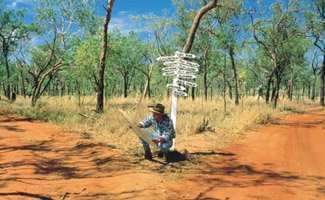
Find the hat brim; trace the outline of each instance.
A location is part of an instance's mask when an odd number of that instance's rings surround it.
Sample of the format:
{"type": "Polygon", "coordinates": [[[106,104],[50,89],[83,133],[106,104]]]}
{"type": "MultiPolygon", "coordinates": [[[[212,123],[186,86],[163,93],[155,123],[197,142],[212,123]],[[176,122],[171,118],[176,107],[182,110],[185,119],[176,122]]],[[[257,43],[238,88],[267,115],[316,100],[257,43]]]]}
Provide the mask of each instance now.
{"type": "Polygon", "coordinates": [[[153,109],[153,107],[149,107],[149,111],[163,115],[167,114],[165,113],[159,112],[153,109]]]}

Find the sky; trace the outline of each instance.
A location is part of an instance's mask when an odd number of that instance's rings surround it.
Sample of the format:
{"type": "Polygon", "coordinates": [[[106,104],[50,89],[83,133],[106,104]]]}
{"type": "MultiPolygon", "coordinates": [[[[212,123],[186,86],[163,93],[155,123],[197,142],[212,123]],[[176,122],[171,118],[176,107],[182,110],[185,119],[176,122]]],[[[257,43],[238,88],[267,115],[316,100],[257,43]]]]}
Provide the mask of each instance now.
{"type": "MultiPolygon", "coordinates": [[[[145,39],[148,35],[143,27],[146,23],[136,24],[132,19],[131,21],[130,16],[140,16],[147,15],[151,13],[158,16],[162,16],[166,11],[170,14],[175,13],[176,9],[171,0],[116,0],[113,9],[110,23],[109,24],[109,31],[111,31],[115,28],[119,29],[123,33],[127,33],[132,30],[136,32],[141,39],[145,39]]],[[[34,8],[32,4],[32,0],[2,0],[4,3],[6,8],[20,9],[24,8],[28,11],[25,16],[25,23],[35,22],[35,13],[34,8]]],[[[107,0],[96,0],[95,9],[95,14],[104,18],[105,12],[103,5],[107,6],[107,0]]],[[[247,5],[251,4],[254,2],[264,1],[264,5],[268,6],[276,1],[274,0],[243,0],[247,5]]],[[[35,43],[39,43],[43,39],[38,38],[34,38],[35,43]]]]}
{"type": "MultiPolygon", "coordinates": [[[[165,10],[172,12],[175,9],[171,1],[172,0],[116,0],[113,8],[111,20],[109,26],[111,27],[115,27],[119,28],[122,32],[127,32],[132,29],[136,29],[133,21],[128,17],[131,15],[146,15],[152,13],[156,15],[161,16],[165,10]]],[[[25,23],[30,23],[35,21],[34,14],[34,9],[31,3],[33,0],[3,0],[6,8],[20,9],[24,8],[28,11],[25,16],[25,23]]],[[[103,6],[104,4],[106,7],[106,0],[96,0],[95,11],[96,15],[104,17],[105,13],[103,6]]]]}
{"type": "MultiPolygon", "coordinates": [[[[131,15],[147,15],[150,13],[160,16],[162,16],[165,10],[169,13],[174,13],[176,9],[172,3],[172,0],[116,0],[114,4],[111,20],[109,26],[119,28],[123,32],[127,32],[133,29],[137,32],[134,22],[128,17],[131,15]]],[[[34,9],[32,5],[32,0],[2,0],[7,8],[20,9],[24,7],[27,11],[25,19],[25,23],[35,22],[34,13],[34,9]]],[[[95,11],[96,15],[104,17],[105,11],[102,5],[107,3],[107,0],[96,0],[95,11]]],[[[255,2],[263,1],[266,6],[276,1],[274,0],[243,0],[248,4],[255,2]]]]}

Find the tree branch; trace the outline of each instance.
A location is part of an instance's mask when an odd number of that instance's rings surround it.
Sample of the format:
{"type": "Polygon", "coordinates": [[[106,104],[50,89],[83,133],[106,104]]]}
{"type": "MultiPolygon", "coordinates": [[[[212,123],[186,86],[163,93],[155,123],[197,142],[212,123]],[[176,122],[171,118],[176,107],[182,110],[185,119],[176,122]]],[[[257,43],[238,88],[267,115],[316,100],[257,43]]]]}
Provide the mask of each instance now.
{"type": "Polygon", "coordinates": [[[200,21],[204,14],[205,14],[212,9],[216,7],[217,7],[217,0],[213,0],[207,4],[200,9],[197,13],[192,23],[192,26],[189,32],[189,33],[186,44],[185,45],[183,49],[183,53],[189,53],[190,51],[195,38],[195,34],[198,28],[200,21]]]}

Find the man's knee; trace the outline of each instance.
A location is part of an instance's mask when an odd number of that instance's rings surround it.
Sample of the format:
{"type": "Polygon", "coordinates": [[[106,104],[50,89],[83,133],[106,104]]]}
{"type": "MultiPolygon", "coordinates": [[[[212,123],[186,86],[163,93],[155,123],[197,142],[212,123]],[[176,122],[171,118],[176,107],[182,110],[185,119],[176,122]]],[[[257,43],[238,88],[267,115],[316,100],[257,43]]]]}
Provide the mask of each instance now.
{"type": "Polygon", "coordinates": [[[172,144],[166,143],[161,143],[160,146],[160,151],[164,153],[168,153],[170,151],[171,145],[172,144]]]}

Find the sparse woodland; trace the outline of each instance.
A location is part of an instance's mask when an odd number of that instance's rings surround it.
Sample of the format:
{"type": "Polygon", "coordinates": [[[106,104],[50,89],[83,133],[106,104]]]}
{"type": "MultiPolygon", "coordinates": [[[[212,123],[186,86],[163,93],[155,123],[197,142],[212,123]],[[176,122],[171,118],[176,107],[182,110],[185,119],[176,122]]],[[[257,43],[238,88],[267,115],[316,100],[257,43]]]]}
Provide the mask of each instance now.
{"type": "Polygon", "coordinates": [[[73,129],[73,124],[83,124],[86,132],[125,132],[125,127],[121,127],[122,121],[116,111],[118,107],[134,110],[133,117],[139,119],[147,114],[146,106],[155,102],[163,102],[169,107],[171,92],[165,85],[172,82],[170,78],[162,76],[162,64],[155,60],[160,56],[173,55],[177,50],[197,55],[196,61],[201,67],[195,82],[199,85],[195,88],[187,88],[188,97],[180,99],[179,118],[180,122],[177,128],[188,134],[194,133],[202,125],[209,131],[241,132],[254,123],[267,123],[277,117],[276,111],[302,111],[309,106],[324,106],[325,75],[324,31],[325,23],[325,0],[287,1],[276,1],[270,6],[263,5],[263,1],[248,4],[246,1],[235,0],[225,1],[211,1],[183,0],[173,1],[175,10],[160,16],[152,14],[137,16],[129,16],[134,26],[127,32],[109,24],[112,18],[111,13],[118,1],[101,1],[105,16],[96,16],[95,1],[42,0],[33,2],[35,9],[35,22],[24,23],[25,10],[8,9],[0,0],[0,58],[0,111],[13,112],[66,125],[73,129]],[[203,14],[195,21],[201,10],[203,14]],[[192,30],[196,22],[197,28],[192,30]],[[137,34],[140,29],[143,34],[137,34]]]}

